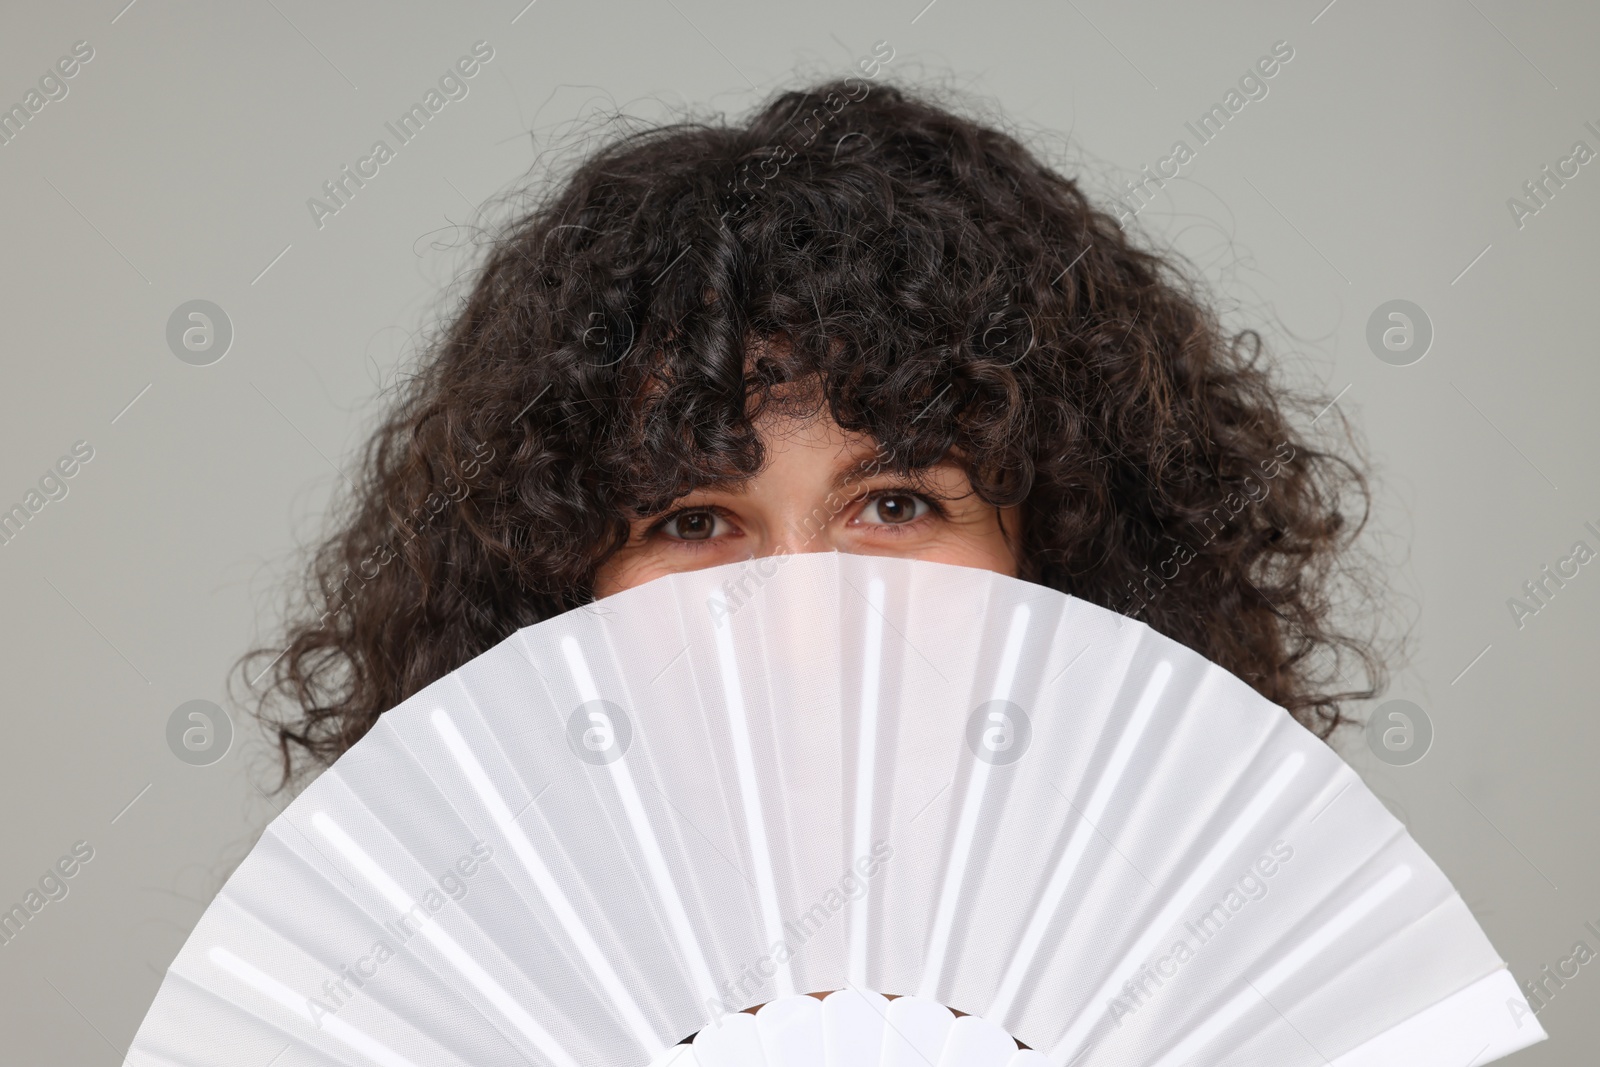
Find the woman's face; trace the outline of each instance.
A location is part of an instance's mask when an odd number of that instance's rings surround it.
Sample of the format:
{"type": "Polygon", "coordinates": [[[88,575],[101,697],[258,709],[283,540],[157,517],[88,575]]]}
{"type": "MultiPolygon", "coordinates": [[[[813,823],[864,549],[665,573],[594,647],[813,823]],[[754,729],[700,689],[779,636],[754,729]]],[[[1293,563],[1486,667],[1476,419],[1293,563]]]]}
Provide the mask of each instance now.
{"type": "Polygon", "coordinates": [[[1017,559],[1013,548],[1020,524],[1017,507],[998,509],[979,500],[961,469],[952,461],[921,471],[914,481],[885,470],[874,439],[842,430],[825,409],[804,419],[769,409],[754,424],[766,448],[764,469],[742,483],[700,489],[677,500],[666,512],[632,520],[629,542],[598,569],[594,593],[601,598],[668,574],[770,555],[828,551],[906,557],[986,569],[1016,577],[1017,559]]]}

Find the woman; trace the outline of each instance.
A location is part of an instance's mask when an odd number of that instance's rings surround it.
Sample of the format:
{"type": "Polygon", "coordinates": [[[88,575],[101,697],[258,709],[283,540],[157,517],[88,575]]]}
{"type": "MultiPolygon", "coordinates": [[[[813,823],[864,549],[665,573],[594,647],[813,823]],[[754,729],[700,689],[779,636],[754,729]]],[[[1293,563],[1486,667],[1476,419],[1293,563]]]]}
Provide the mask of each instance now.
{"type": "Polygon", "coordinates": [[[1365,517],[1365,482],[1355,466],[1309,445],[1287,419],[1295,403],[1260,364],[1257,334],[1224,335],[1213,312],[1163,259],[1135,247],[1113,219],[1011,137],[900,90],[852,79],[778,96],[741,125],[675,124],[620,138],[595,152],[543,201],[499,235],[471,291],[368,446],[357,491],[311,569],[310,596],[275,657],[261,711],[276,730],[286,785],[334,760],[394,704],[523,627],[663,574],[780,552],[837,551],[891,554],[992,568],[1138,617],[1232,671],[1325,739],[1347,720],[1347,703],[1376,693],[1381,666],[1369,643],[1336,629],[1330,615],[1339,564],[1365,517]],[[1336,687],[1347,654],[1364,671],[1364,685],[1336,687]]]}

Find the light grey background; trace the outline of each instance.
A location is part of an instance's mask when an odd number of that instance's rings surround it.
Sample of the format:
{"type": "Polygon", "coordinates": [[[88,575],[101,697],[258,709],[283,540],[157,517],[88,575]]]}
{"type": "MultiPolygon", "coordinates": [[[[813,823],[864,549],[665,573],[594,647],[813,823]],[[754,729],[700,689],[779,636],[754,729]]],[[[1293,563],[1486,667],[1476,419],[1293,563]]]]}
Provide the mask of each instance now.
{"type": "MultiPolygon", "coordinates": [[[[1556,964],[1600,917],[1596,688],[1600,563],[1591,564],[1519,631],[1506,601],[1600,522],[1595,321],[1600,162],[1590,164],[1519,230],[1506,201],[1581,138],[1600,151],[1599,11],[1587,3],[1531,8],[1504,0],[1194,4],[977,0],[738,4],[709,0],[481,2],[439,6],[256,0],[219,4],[111,0],[8,7],[0,16],[0,104],[11,105],[79,39],[96,55],[1,153],[0,503],[9,508],[80,438],[95,456],[0,554],[4,729],[0,734],[0,901],[8,905],[80,839],[96,856],[0,955],[0,1058],[14,1064],[118,1064],[167,965],[219,882],[275,809],[255,787],[268,772],[247,720],[222,762],[190,767],[166,747],[167,716],[188,699],[225,700],[224,674],[241,651],[270,632],[279,592],[377,411],[377,399],[469,257],[475,207],[516,185],[538,160],[527,130],[570,141],[599,107],[658,117],[677,105],[739,112],[797,75],[844,74],[881,39],[892,43],[894,78],[936,81],[987,98],[1100,195],[1156,159],[1278,39],[1296,56],[1137,220],[1152,241],[1188,254],[1225,298],[1230,323],[1262,325],[1275,352],[1349,416],[1367,440],[1381,477],[1375,538],[1396,612],[1413,621],[1414,656],[1389,690],[1426,708],[1438,732],[1432,752],[1414,767],[1383,766],[1354,737],[1347,756],[1454,880],[1519,978],[1556,964]],[[485,70],[320,231],[305,204],[480,38],[496,50],[485,70]],[[211,367],[181,363],[163,339],[171,310],[196,297],[220,304],[235,324],[232,351],[211,367]],[[1409,368],[1381,363],[1364,341],[1369,313],[1395,297],[1419,303],[1437,331],[1430,353],[1409,368]]],[[[1539,1016],[1554,1038],[1515,1063],[1592,1064],[1600,1031],[1600,966],[1587,966],[1539,1016]]]]}

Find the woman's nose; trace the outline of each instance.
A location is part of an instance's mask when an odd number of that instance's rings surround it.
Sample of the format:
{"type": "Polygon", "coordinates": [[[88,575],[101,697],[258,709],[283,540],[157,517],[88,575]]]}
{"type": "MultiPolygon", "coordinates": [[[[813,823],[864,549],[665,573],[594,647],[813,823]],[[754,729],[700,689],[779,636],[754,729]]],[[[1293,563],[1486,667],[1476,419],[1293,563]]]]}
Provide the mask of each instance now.
{"type": "Polygon", "coordinates": [[[765,539],[762,554],[799,554],[809,552],[824,552],[837,550],[834,541],[837,515],[831,512],[826,501],[806,511],[795,511],[773,526],[770,536],[765,539]]]}

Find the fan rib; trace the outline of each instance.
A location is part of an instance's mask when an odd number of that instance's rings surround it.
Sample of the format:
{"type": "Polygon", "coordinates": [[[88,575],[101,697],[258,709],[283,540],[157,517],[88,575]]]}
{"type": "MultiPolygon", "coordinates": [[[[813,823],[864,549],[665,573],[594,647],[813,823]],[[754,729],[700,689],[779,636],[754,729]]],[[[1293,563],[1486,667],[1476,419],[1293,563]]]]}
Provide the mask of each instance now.
{"type": "MultiPolygon", "coordinates": [[[[549,1058],[564,1067],[578,1067],[577,1061],[474,959],[440,926],[433,916],[427,915],[417,926],[454,967],[470,981],[482,994],[549,1058]]],[[[319,810],[312,817],[313,826],[338,849],[355,868],[404,916],[422,907],[325,812],[319,810]]]]}
{"type": "Polygon", "coordinates": [[[1201,889],[1213,879],[1222,866],[1273,807],[1306,762],[1304,753],[1296,752],[1289,755],[1212,847],[1202,861],[1190,874],[1095,994],[1052,1052],[1052,1058],[1059,1061],[1076,1053],[1099,1017],[1091,1010],[1093,1005],[1105,1003],[1111,993],[1154,951],[1157,944],[1198,896],[1201,889]]]}
{"type": "Polygon", "coordinates": [[[1522,1032],[1523,1023],[1532,1024],[1531,1040],[1543,1040],[1548,1036],[1529,1008],[1526,1018],[1515,1018],[1505,1011],[1509,1000],[1527,1003],[1511,972],[1503,966],[1336,1058],[1329,1067],[1379,1067],[1394,1063],[1415,1063],[1426,1057],[1437,1055],[1438,1061],[1452,1067],[1472,1067],[1490,1062],[1529,1045],[1531,1036],[1522,1032]],[[1457,1053],[1446,1062],[1444,1050],[1453,1045],[1457,1053]],[[1469,1050],[1478,1045],[1477,1051],[1464,1060],[1460,1050],[1469,1050]]]}
{"type": "Polygon", "coordinates": [[[1055,917],[1094,828],[1100,821],[1173,674],[1172,663],[1163,659],[1154,668],[1104,770],[1098,780],[1087,808],[1074,828],[1072,836],[1031,919],[988,1014],[998,1022],[1007,1017],[1034,958],[1043,945],[1046,928],[1055,917]]]}
{"type": "Polygon", "coordinates": [[[1255,982],[1245,979],[1248,988],[1241,991],[1157,1061],[1155,1067],[1176,1067],[1191,1060],[1197,1051],[1216,1037],[1258,1002],[1269,1002],[1266,995],[1291,977],[1314,957],[1409,881],[1413,873],[1410,865],[1399,865],[1370,887],[1296,947],[1292,952],[1255,982]]]}
{"type": "Polygon", "coordinates": [[[344,1020],[330,1014],[319,1022],[312,1018],[305,998],[258,969],[223,946],[215,945],[208,952],[209,959],[219,967],[313,1025],[318,1026],[335,1039],[384,1067],[418,1067],[414,1063],[344,1020]]]}
{"type": "MultiPolygon", "coordinates": [[[[720,591],[713,594],[722,612],[713,628],[736,765],[762,913],[769,946],[784,941],[784,931],[777,896],[766,826],[757,780],[746,709],[730,627],[724,622],[732,613],[720,591]]],[[[793,975],[786,956],[774,954],[775,983],[781,996],[795,993],[793,975]]]]}
{"type": "MultiPolygon", "coordinates": [[[[880,690],[886,584],[881,577],[874,577],[869,581],[867,631],[863,654],[863,672],[857,752],[857,777],[852,862],[870,851],[873,820],[873,799],[880,690]]],[[[867,898],[865,894],[851,903],[848,975],[856,985],[865,985],[869,910],[867,898]]]]}
{"type": "MultiPolygon", "coordinates": [[[[681,896],[672,878],[653,827],[646,814],[625,759],[618,759],[606,765],[610,771],[636,840],[643,852],[652,881],[673,925],[675,935],[704,998],[715,999],[717,993],[710,969],[690,922],[681,896]]],[[[599,700],[600,696],[580,647],[569,634],[562,639],[562,650],[582,701],[599,700]]]]}
{"type": "Polygon", "coordinates": [[[431,721],[463,773],[560,923],[600,983],[611,997],[618,1013],[652,1057],[666,1046],[646,1021],[642,1012],[623,984],[547,866],[539,856],[444,708],[432,712],[431,721]]]}
{"type": "MultiPolygon", "coordinates": [[[[977,820],[993,766],[987,760],[975,759],[949,861],[930,940],[919,995],[935,1001],[947,950],[961,888],[974,838],[977,820]]],[[[995,675],[991,700],[1007,700],[1012,692],[1031,613],[1025,603],[1014,607],[1001,660],[995,675]]]]}

